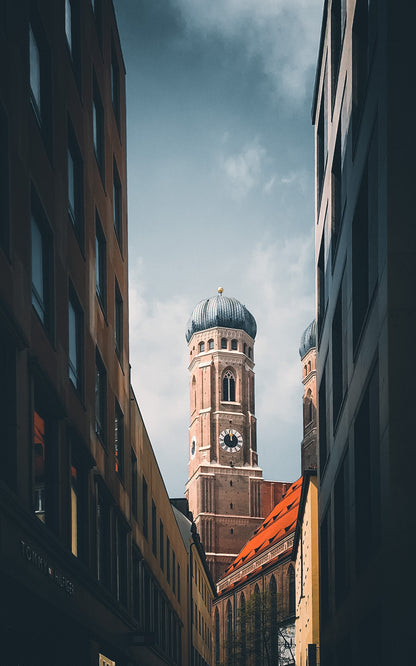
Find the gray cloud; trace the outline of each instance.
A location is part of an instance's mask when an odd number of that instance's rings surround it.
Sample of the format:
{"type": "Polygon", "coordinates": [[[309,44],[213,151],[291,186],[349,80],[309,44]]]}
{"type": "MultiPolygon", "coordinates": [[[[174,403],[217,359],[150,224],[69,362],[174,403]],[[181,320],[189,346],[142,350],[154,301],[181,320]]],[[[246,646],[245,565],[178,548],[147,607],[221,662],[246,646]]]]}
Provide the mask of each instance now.
{"type": "Polygon", "coordinates": [[[315,64],[317,53],[320,21],[322,12],[322,0],[171,0],[172,4],[179,9],[188,31],[194,31],[204,37],[213,33],[225,40],[243,42],[248,58],[257,58],[261,61],[264,74],[269,78],[276,98],[289,100],[296,104],[304,102],[310,95],[309,71],[315,64]]]}

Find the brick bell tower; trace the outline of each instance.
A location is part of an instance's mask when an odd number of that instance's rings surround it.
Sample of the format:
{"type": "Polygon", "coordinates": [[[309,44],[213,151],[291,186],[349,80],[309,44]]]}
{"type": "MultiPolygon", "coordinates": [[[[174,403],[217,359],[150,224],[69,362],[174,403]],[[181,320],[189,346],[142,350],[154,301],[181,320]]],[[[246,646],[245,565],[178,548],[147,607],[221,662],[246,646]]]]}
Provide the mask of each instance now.
{"type": "Polygon", "coordinates": [[[258,464],[254,391],[254,344],[257,328],[254,317],[237,299],[223,295],[223,289],[219,287],[217,296],[203,300],[197,304],[189,320],[186,338],[189,346],[190,398],[189,455],[189,476],[186,486],[186,496],[205,550],[214,581],[217,581],[262,520],[262,496],[263,474],[258,464]]]}

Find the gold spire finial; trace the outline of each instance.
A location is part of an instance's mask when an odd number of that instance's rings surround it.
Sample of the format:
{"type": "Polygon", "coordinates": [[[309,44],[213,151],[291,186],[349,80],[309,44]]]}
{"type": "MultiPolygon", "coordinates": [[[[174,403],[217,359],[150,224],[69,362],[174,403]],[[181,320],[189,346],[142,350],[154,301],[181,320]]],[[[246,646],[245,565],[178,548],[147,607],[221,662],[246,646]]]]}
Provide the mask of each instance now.
{"type": "Polygon", "coordinates": [[[219,287],[218,289],[218,293],[221,294],[223,293],[223,287],[219,287]]]}

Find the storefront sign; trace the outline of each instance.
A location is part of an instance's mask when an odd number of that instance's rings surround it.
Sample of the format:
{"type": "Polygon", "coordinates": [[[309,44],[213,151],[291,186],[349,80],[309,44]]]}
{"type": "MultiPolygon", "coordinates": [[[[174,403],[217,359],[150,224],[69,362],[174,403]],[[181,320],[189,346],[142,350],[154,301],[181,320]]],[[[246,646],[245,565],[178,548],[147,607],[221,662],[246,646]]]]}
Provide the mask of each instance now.
{"type": "Polygon", "coordinates": [[[55,566],[50,563],[47,556],[39,554],[34,548],[23,540],[20,540],[21,552],[24,559],[46,576],[71,597],[74,593],[74,583],[67,577],[55,566]]]}

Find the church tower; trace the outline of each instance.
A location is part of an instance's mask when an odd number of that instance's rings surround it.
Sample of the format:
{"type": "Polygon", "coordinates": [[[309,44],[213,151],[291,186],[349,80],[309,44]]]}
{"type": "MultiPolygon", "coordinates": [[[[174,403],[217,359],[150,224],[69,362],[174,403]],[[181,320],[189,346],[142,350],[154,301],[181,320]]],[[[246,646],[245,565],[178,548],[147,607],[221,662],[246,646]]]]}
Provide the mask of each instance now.
{"type": "Polygon", "coordinates": [[[316,384],[316,359],[317,355],[316,334],[316,321],[314,320],[305,330],[302,336],[299,350],[302,366],[302,380],[304,388],[303,405],[303,438],[301,448],[301,464],[302,474],[306,469],[317,468],[317,407],[316,384]]]}
{"type": "Polygon", "coordinates": [[[254,386],[254,343],[257,327],[254,317],[237,299],[223,295],[220,287],[216,296],[203,300],[197,304],[189,320],[186,337],[189,347],[190,398],[189,456],[189,477],[186,486],[186,496],[205,550],[213,578],[217,581],[262,520],[264,509],[262,502],[263,474],[258,465],[254,386]]]}

